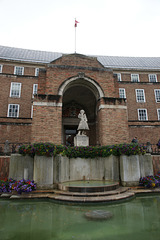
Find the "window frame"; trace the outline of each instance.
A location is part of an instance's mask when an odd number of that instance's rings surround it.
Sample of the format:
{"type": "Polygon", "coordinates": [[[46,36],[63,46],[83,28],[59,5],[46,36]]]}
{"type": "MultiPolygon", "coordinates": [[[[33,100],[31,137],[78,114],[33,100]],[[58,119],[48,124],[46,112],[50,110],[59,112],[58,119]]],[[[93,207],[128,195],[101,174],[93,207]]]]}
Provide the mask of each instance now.
{"type": "Polygon", "coordinates": [[[15,66],[14,69],[14,74],[17,75],[21,76],[24,75],[24,67],[20,66],[15,66]],[[18,73],[19,71],[17,73],[17,68],[20,68],[22,71],[21,70],[22,74],[18,73]]]}
{"type": "Polygon", "coordinates": [[[39,74],[39,68],[35,68],[35,76],[37,76],[38,78],[39,74]]]}
{"type": "Polygon", "coordinates": [[[119,88],[119,98],[126,99],[126,93],[125,88],[119,88]],[[124,97],[121,97],[120,92],[120,91],[124,91],[123,92],[124,97]]]}
{"type": "Polygon", "coordinates": [[[32,98],[34,98],[34,95],[37,94],[38,90],[38,84],[33,84],[33,85],[32,98]],[[34,91],[35,93],[34,89],[35,91],[35,86],[37,86],[37,92],[35,94],[34,91]]]}
{"type": "Polygon", "coordinates": [[[154,83],[157,82],[157,74],[150,74],[148,75],[149,81],[150,83],[154,83]],[[155,81],[150,81],[150,76],[154,76],[153,75],[155,76],[155,81]]]}
{"type": "Polygon", "coordinates": [[[139,108],[138,110],[137,108],[138,114],[138,120],[141,121],[148,121],[148,116],[147,109],[143,108],[139,108]],[[145,111],[146,113],[146,119],[145,120],[143,119],[144,120],[140,119],[140,111],[145,111]]]}
{"type": "Polygon", "coordinates": [[[121,74],[122,73],[115,73],[117,74],[117,78],[118,82],[121,82],[122,81],[121,74]]]}
{"type": "Polygon", "coordinates": [[[8,104],[8,110],[7,117],[16,118],[20,117],[19,116],[19,108],[20,108],[19,104],[8,104]],[[17,110],[17,116],[10,116],[10,106],[17,106],[18,107],[17,110]]]}
{"type": "Polygon", "coordinates": [[[156,103],[160,103],[160,96],[159,96],[159,100],[157,100],[156,95],[156,91],[159,91],[159,95],[160,95],[160,89],[154,89],[155,99],[156,103]]]}
{"type": "Polygon", "coordinates": [[[4,65],[0,64],[0,73],[2,73],[3,66],[4,65]]]}
{"type": "Polygon", "coordinates": [[[158,107],[157,112],[158,121],[160,121],[160,107],[159,109],[158,107]]]}
{"type": "Polygon", "coordinates": [[[146,101],[145,97],[145,93],[144,89],[135,89],[136,93],[136,102],[141,103],[147,102],[146,101]],[[138,94],[138,90],[141,90],[143,93],[144,101],[140,100],[138,100],[138,96],[139,98],[138,94]]]}
{"type": "Polygon", "coordinates": [[[136,82],[140,82],[139,78],[139,74],[131,74],[131,82],[138,83],[136,82]],[[133,81],[133,75],[136,75],[138,77],[138,81],[133,81]]]}
{"type": "MultiPolygon", "coordinates": [[[[21,89],[22,83],[15,82],[11,82],[10,91],[10,97],[16,98],[20,98],[21,94],[21,89]],[[13,89],[12,89],[14,84],[19,84],[20,85],[19,94],[17,95],[12,95],[12,93],[13,89]]],[[[16,91],[16,90],[15,89],[15,91],[16,91]]]]}
{"type": "Polygon", "coordinates": [[[33,104],[31,107],[31,118],[33,118],[33,104]]]}

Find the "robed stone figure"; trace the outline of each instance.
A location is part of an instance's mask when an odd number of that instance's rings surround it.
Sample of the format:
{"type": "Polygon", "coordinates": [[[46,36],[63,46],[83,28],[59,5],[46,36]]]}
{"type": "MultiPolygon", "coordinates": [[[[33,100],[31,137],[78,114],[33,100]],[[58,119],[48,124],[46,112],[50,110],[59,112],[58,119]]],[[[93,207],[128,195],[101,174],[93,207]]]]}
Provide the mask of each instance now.
{"type": "Polygon", "coordinates": [[[77,131],[78,129],[78,135],[86,135],[86,130],[89,130],[88,124],[87,121],[88,121],[84,110],[80,110],[80,112],[78,116],[78,117],[80,120],[79,125],[77,131]]]}

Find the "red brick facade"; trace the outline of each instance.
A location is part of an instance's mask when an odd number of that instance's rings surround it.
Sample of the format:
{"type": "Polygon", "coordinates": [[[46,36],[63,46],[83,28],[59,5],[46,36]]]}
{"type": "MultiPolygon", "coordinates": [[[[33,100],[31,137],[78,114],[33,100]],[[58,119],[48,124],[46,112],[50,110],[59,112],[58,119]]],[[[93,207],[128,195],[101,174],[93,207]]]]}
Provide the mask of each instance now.
{"type": "Polygon", "coordinates": [[[49,63],[50,64],[42,63],[4,60],[0,63],[3,67],[0,76],[1,89],[0,90],[0,144],[8,140],[13,143],[30,142],[52,142],[56,144],[66,144],[66,139],[70,132],[76,132],[78,124],[77,112],[82,108],[85,110],[88,120],[90,130],[88,134],[90,141],[90,145],[104,145],[127,142],[130,142],[135,135],[138,137],[139,142],[143,143],[150,142],[155,145],[160,137],[160,121],[158,120],[157,109],[160,109],[160,103],[155,101],[155,89],[160,89],[160,71],[124,70],[104,67],[95,57],[89,57],[77,54],[71,54],[69,55],[64,55],[56,60],[49,63]],[[14,97],[10,95],[11,83],[21,83],[21,89],[20,96],[14,97]],[[19,105],[19,113],[18,118],[8,116],[8,110],[9,104],[13,105],[15,104],[19,105]],[[138,109],[146,109],[148,119],[141,121],[138,118],[138,109]],[[136,89],[143,90],[145,95],[145,101],[138,102],[136,96],[136,89]],[[24,67],[24,71],[23,75],[18,75],[14,74],[14,66],[19,66],[24,67]],[[147,76],[153,73],[157,75],[157,82],[150,83],[147,76]],[[125,89],[126,99],[119,98],[119,88],[125,89]],[[131,82],[131,74],[138,74],[139,78],[139,82],[131,82]],[[38,84],[38,90],[37,95],[33,97],[33,84],[38,84]],[[40,68],[39,77],[35,76],[35,69],[40,68]],[[116,73],[121,73],[121,82],[117,78],[116,73]]]}
{"type": "Polygon", "coordinates": [[[4,180],[8,179],[9,174],[9,170],[10,156],[0,156],[0,180],[4,180]]]}

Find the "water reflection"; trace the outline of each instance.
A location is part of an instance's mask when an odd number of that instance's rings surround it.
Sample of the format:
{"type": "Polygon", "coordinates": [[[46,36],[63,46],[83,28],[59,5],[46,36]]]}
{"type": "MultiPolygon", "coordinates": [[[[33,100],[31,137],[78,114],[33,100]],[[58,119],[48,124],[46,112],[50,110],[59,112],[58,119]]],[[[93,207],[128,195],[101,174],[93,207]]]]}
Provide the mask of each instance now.
{"type": "Polygon", "coordinates": [[[75,206],[55,204],[55,203],[48,201],[38,201],[34,200],[28,201],[20,201],[0,200],[0,239],[5,240],[54,240],[73,240],[71,239],[80,240],[123,240],[133,240],[137,239],[146,240],[157,239],[160,234],[160,218],[159,214],[160,206],[160,196],[151,196],[149,197],[139,197],[129,202],[119,204],[109,205],[83,206],[75,206]],[[115,215],[113,218],[107,221],[95,221],[87,220],[84,215],[85,212],[94,210],[97,209],[103,209],[111,212],[115,215]]]}

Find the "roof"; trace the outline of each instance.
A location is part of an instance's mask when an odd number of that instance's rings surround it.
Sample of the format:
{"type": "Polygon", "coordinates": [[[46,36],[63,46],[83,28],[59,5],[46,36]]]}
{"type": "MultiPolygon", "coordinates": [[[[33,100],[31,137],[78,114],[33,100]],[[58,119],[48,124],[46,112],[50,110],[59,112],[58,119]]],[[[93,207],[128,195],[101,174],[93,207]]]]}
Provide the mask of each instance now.
{"type": "Polygon", "coordinates": [[[17,48],[10,47],[0,46],[0,59],[15,60],[28,62],[43,63],[49,63],[62,56],[62,54],[61,53],[51,52],[44,51],[32,50],[17,48]]]}
{"type": "MultiPolygon", "coordinates": [[[[131,57],[111,56],[96,56],[98,61],[105,67],[107,68],[120,69],[132,69],[157,70],[155,69],[160,70],[160,57],[131,57]]],[[[17,48],[2,46],[0,46],[0,59],[15,60],[20,61],[40,63],[49,63],[53,61],[62,56],[62,53],[33,50],[17,48]]]]}
{"type": "Polygon", "coordinates": [[[104,67],[124,69],[145,69],[143,70],[150,69],[160,69],[160,57],[129,57],[111,56],[98,56],[97,58],[98,60],[104,67]]]}

